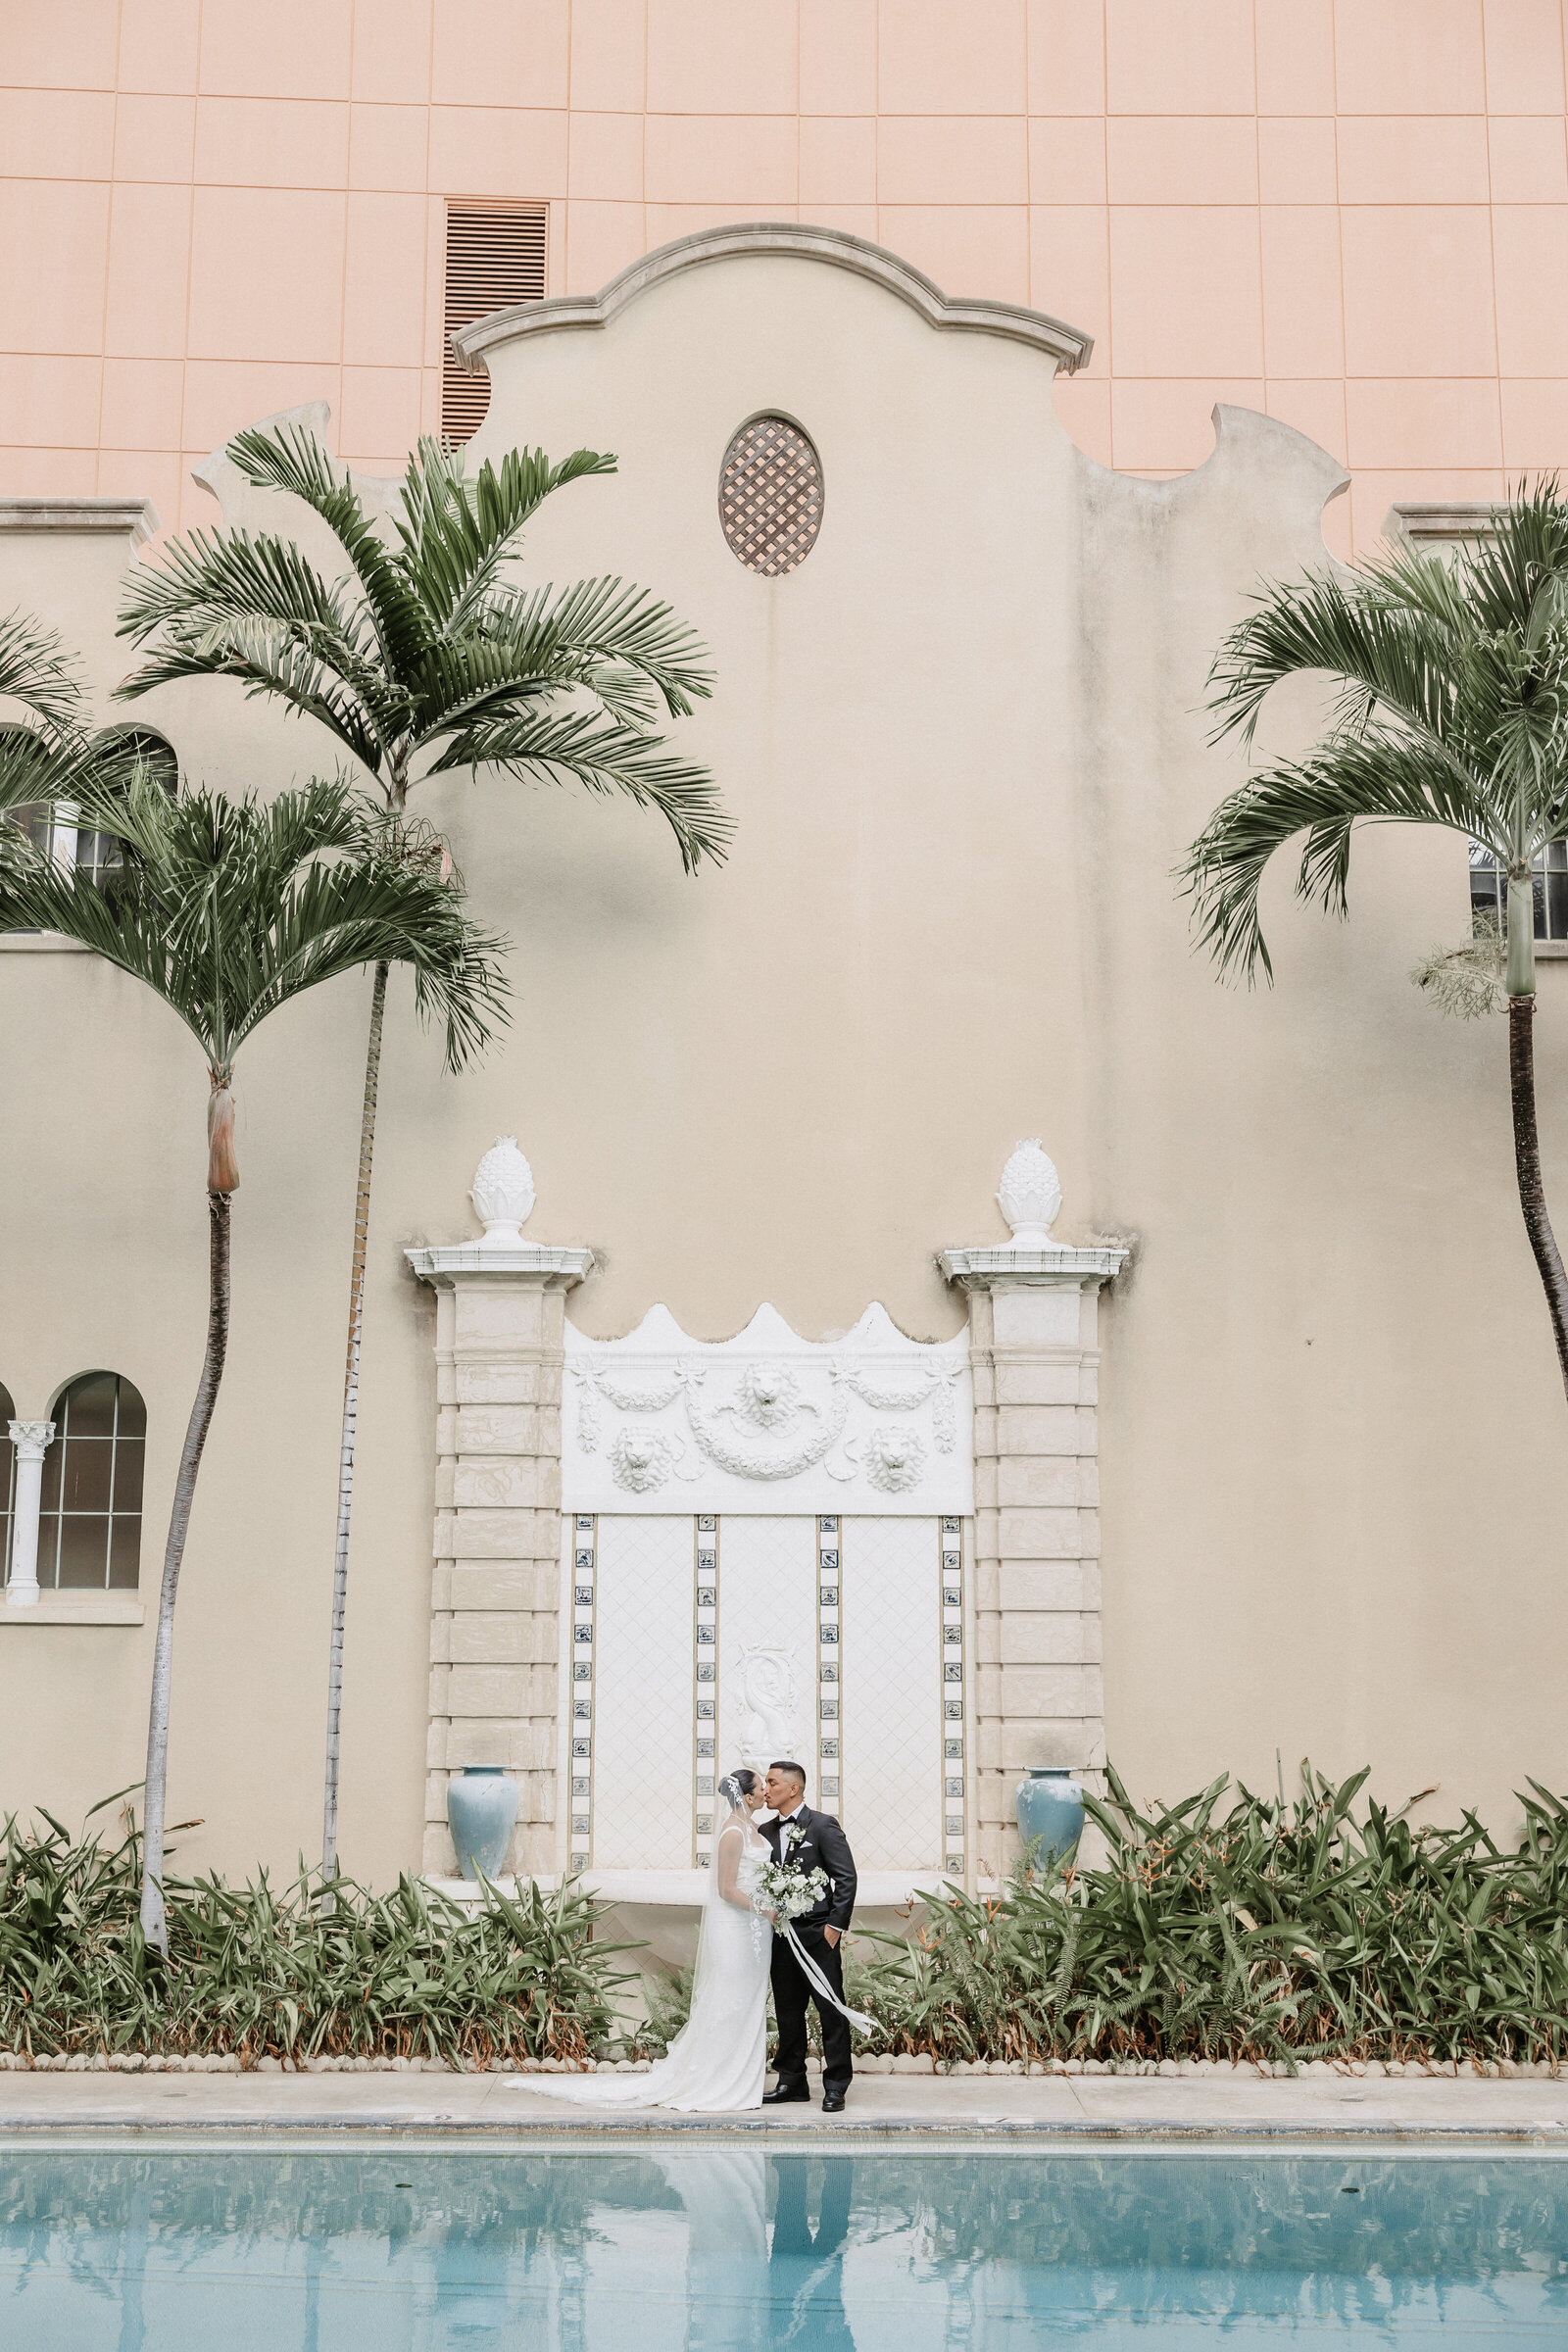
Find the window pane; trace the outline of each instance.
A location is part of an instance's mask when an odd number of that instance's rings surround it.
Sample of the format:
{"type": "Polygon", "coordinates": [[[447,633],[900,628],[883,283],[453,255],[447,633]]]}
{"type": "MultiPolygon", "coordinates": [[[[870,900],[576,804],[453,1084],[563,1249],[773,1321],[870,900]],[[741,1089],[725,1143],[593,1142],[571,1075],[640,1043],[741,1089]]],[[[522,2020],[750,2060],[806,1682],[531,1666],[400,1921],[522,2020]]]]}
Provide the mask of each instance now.
{"type": "Polygon", "coordinates": [[[46,1450],[42,1471],[41,1509],[45,1515],[59,1510],[62,1460],[64,1451],[63,1440],[58,1434],[46,1450]]]}
{"type": "Polygon", "coordinates": [[[73,1434],[68,1438],[65,1451],[64,1507],[67,1512],[96,1512],[109,1510],[113,1450],[112,1441],[105,1439],[85,1439],[73,1434]]]}
{"type": "Polygon", "coordinates": [[[129,1381],[122,1377],[120,1381],[118,1433],[121,1439],[145,1437],[146,1419],[144,1402],[139,1393],[129,1381]]]}
{"type": "Polygon", "coordinates": [[[107,1515],[68,1517],[62,1522],[59,1581],[60,1589],[104,1589],[107,1581],[109,1520],[107,1515]]]}
{"type": "Polygon", "coordinates": [[[1547,854],[1545,879],[1547,930],[1545,936],[1553,940],[1568,938],[1568,870],[1564,870],[1563,844],[1553,844],[1547,854]]]}
{"type": "Polygon", "coordinates": [[[67,1438],[113,1436],[116,1376],[112,1373],[95,1373],[72,1384],[63,1402],[67,1408],[63,1415],[57,1411],[57,1421],[63,1421],[67,1438]]]}
{"type": "Polygon", "coordinates": [[[111,1506],[118,1512],[139,1512],[142,1498],[144,1446],[142,1441],[121,1439],[115,1448],[114,1492],[111,1506]]]}
{"type": "Polygon", "coordinates": [[[52,1589],[57,1581],[61,1522],[58,1517],[43,1517],[40,1522],[37,1562],[37,1579],[41,1588],[52,1589]]]}
{"type": "Polygon", "coordinates": [[[135,1590],[138,1586],[140,1522],[138,1516],[122,1517],[117,1515],[113,1522],[110,1556],[110,1588],[117,1590],[135,1590]]]}

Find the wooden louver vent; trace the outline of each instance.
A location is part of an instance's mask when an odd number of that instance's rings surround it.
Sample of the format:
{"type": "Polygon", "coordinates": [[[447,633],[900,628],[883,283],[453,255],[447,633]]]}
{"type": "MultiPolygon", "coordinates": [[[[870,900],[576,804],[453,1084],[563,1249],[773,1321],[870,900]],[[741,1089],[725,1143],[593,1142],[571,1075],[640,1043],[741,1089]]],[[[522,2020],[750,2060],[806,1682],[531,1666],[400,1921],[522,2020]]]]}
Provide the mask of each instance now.
{"type": "Polygon", "coordinates": [[[749,568],[769,578],[791,572],[811,550],[820,527],[824,506],[821,463],[809,439],[787,419],[771,415],[755,419],[735,434],[724,456],[719,487],[719,514],[724,537],[738,560],[749,568]]]}
{"type": "Polygon", "coordinates": [[[447,208],[444,301],[442,434],[453,443],[466,442],[477,429],[489,406],[489,375],[468,371],[458,360],[449,341],[455,329],[521,302],[544,299],[547,208],[505,203],[451,202],[447,208]]]}

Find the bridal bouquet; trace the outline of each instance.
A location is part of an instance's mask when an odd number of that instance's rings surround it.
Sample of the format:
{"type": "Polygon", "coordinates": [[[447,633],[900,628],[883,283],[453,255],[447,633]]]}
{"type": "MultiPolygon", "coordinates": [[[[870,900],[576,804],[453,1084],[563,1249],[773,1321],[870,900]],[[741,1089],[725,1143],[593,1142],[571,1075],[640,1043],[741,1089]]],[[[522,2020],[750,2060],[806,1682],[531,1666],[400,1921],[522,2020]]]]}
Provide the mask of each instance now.
{"type": "Polygon", "coordinates": [[[771,1907],[779,1924],[788,1923],[815,1907],[828,1887],[828,1876],[819,1866],[807,1873],[781,1861],[769,1861],[762,1864],[757,1873],[756,1899],[758,1905],[771,1907]]]}

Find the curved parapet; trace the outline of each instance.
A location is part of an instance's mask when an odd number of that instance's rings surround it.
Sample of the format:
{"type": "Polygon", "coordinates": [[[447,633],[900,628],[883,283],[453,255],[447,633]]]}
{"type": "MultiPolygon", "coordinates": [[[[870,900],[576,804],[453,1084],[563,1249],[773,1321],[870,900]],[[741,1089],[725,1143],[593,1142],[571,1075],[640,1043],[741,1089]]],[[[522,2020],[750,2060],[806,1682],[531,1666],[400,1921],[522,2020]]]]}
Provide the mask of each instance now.
{"type": "Polygon", "coordinates": [[[976,332],[1019,342],[1041,351],[1063,373],[1074,373],[1088,362],[1094,348],[1092,336],[1047,315],[1000,301],[951,299],[910,264],[858,236],[808,223],[749,223],[707,230],[676,240],[637,260],[595,296],[569,296],[517,305],[457,329],[450,340],[459,358],[471,370],[483,369],[486,352],[517,339],[576,328],[603,328],[643,293],[690,270],[733,258],[771,257],[811,260],[850,271],[893,294],[938,329],[976,332]]]}

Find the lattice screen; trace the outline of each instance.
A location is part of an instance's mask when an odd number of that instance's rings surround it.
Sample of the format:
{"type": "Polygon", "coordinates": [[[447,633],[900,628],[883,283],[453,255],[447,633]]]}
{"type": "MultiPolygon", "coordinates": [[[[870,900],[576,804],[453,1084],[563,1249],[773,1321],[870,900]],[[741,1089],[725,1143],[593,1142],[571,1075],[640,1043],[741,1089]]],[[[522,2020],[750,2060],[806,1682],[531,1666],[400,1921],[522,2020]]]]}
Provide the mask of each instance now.
{"type": "Polygon", "coordinates": [[[719,488],[719,514],[724,536],[733,553],[749,568],[766,577],[783,576],[798,566],[814,546],[824,512],[821,463],[811,442],[799,428],[777,416],[754,419],[734,435],[725,454],[719,488]]]}
{"type": "Polygon", "coordinates": [[[469,372],[457,359],[449,340],[454,329],[521,302],[544,299],[545,288],[547,207],[453,201],[448,203],[445,265],[442,416],[442,434],[453,443],[466,442],[477,429],[489,406],[489,375],[469,372]]]}

